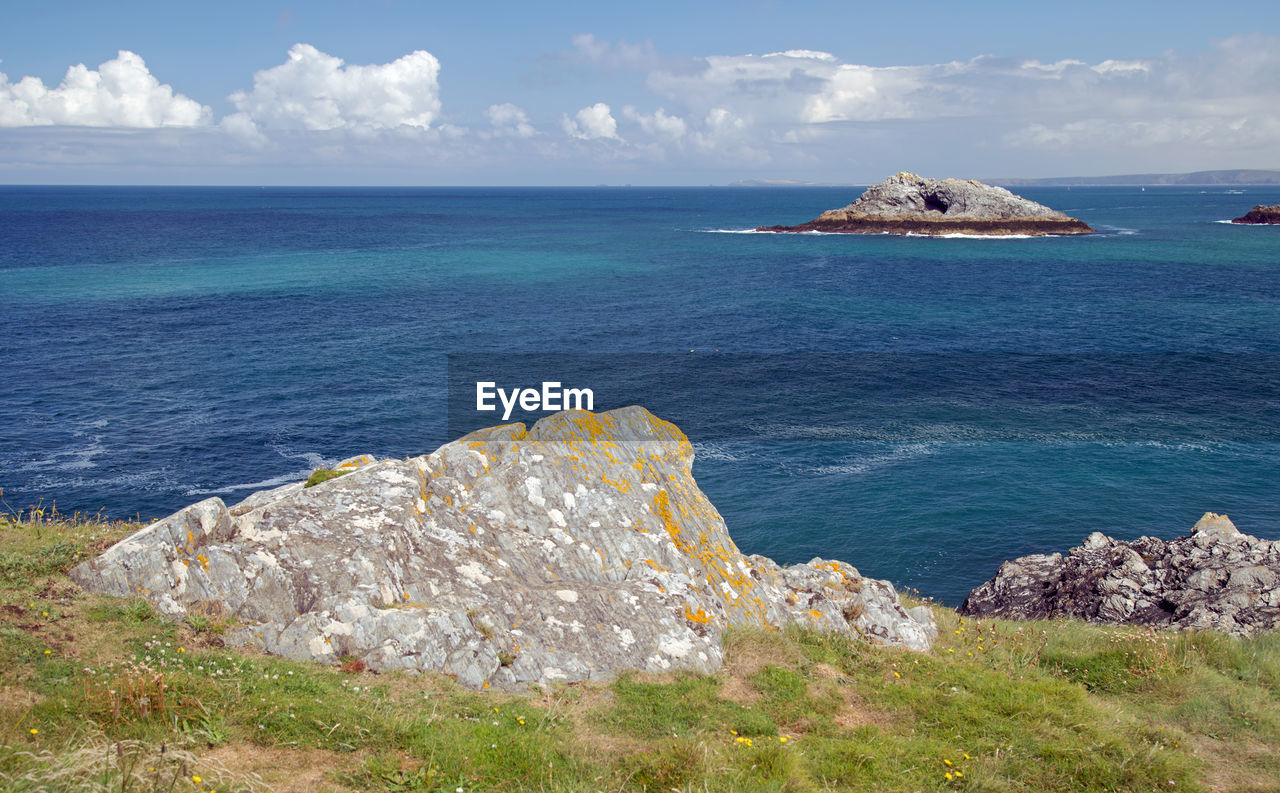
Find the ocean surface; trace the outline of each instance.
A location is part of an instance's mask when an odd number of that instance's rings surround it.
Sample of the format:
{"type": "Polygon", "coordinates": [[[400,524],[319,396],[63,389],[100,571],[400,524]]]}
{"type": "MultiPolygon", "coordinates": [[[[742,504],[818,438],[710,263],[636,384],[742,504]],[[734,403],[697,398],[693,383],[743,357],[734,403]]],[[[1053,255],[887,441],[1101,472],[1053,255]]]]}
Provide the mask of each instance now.
{"type": "Polygon", "coordinates": [[[1204,511],[1226,512],[1245,532],[1280,539],[1280,227],[1241,227],[1219,222],[1280,199],[1277,188],[1027,188],[1018,192],[1088,222],[1099,232],[1082,238],[950,239],[745,233],[757,225],[802,222],[858,196],[849,188],[336,189],[0,187],[0,487],[9,509],[48,506],[150,520],[213,494],[231,502],[359,452],[394,457],[426,453],[466,430],[502,420],[473,410],[474,381],[489,373],[502,387],[537,386],[545,379],[594,390],[596,410],[641,403],[685,429],[698,450],[694,471],[742,549],[788,563],[828,556],[954,605],[1009,557],[1068,549],[1096,529],[1122,538],[1183,535],[1204,511]]]}

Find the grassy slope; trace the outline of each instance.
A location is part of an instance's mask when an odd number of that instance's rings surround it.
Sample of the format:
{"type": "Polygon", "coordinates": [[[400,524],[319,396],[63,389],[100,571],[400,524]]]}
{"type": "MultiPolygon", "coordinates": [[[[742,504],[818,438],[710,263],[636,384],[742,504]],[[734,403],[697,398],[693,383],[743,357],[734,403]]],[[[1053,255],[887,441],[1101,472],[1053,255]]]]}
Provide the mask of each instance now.
{"type": "Polygon", "coordinates": [[[471,693],[436,675],[413,677],[316,667],[222,646],[219,622],[197,616],[180,625],[158,618],[146,603],[85,595],[65,578],[65,570],[138,526],[28,515],[21,521],[0,518],[0,789],[8,791],[312,791],[861,791],[1025,791],[1280,790],[1280,635],[1241,641],[1215,635],[1158,634],[1067,622],[961,621],[953,611],[937,607],[942,636],[930,655],[874,648],[815,633],[736,631],[727,636],[726,669],[716,676],[629,677],[609,685],[576,685],[524,697],[471,693]]]}

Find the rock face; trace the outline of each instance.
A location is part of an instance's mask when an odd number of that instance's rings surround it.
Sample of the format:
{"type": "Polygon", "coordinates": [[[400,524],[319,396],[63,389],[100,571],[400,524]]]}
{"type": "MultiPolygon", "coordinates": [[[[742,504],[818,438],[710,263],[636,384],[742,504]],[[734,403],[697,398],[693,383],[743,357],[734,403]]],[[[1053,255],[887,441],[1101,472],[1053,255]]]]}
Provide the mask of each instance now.
{"type": "Polygon", "coordinates": [[[1032,235],[1089,234],[1093,230],[1084,223],[1037,203],[1017,196],[1005,189],[970,180],[945,179],[937,180],[902,172],[866,190],[862,196],[844,208],[825,211],[816,219],[797,226],[759,227],[758,231],[791,232],[874,233],[938,235],[1032,235]]]}
{"type": "Polygon", "coordinates": [[[376,461],[366,455],[340,464],[349,474],[309,488],[294,484],[255,494],[229,509],[217,497],[199,502],[142,530],[72,571],[72,578],[91,592],[145,596],[171,617],[193,612],[237,617],[227,639],[291,658],[333,663],[351,655],[375,670],[433,670],[455,675],[465,686],[515,688],[563,681],[610,678],[625,670],[717,670],[721,661],[721,632],[729,626],[780,626],[796,623],[911,649],[926,650],[937,633],[927,607],[905,610],[890,584],[863,577],[847,563],[818,559],[786,569],[763,557],[742,555],[729,535],[723,520],[692,478],[693,448],[679,429],[636,406],[600,414],[569,410],[540,420],[528,431],[520,423],[478,431],[420,458],[376,461]]]}
{"type": "Polygon", "coordinates": [[[1256,205],[1254,208],[1244,215],[1231,221],[1232,223],[1243,224],[1280,224],[1280,205],[1256,205]]]}
{"type": "Polygon", "coordinates": [[[972,591],[960,608],[964,614],[1031,619],[1073,615],[1094,622],[1137,624],[1159,628],[1212,629],[1242,636],[1280,627],[1280,544],[1240,533],[1226,516],[1206,513],[1188,535],[1167,542],[1146,536],[1130,542],[1114,540],[1096,531],[1064,558],[1061,554],[1027,556],[1003,563],[995,577],[972,591]]]}

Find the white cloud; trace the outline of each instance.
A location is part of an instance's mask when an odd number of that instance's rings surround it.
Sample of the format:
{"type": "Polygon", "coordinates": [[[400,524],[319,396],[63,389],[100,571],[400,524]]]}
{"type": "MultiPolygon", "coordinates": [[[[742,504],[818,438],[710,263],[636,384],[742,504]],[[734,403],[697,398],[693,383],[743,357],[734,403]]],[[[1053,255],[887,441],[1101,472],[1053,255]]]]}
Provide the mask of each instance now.
{"type": "Polygon", "coordinates": [[[872,180],[904,168],[940,175],[1007,176],[1179,170],[1274,165],[1280,158],[1280,38],[1257,34],[1218,41],[1199,52],[1137,57],[1130,51],[1093,63],[1079,59],[1041,60],[980,55],[964,61],[872,66],[825,51],[796,49],[762,55],[666,56],[647,44],[609,43],[583,33],[559,59],[599,73],[582,82],[583,100],[605,99],[559,117],[564,134],[543,134],[531,121],[586,102],[555,108],[481,101],[467,128],[445,123],[440,102],[440,63],[429,53],[419,50],[385,64],[350,65],[307,44],[294,45],[285,62],[255,73],[216,127],[210,110],[153,77],[139,56],[127,52],[93,70],[76,65],[54,89],[29,76],[13,84],[0,74],[1,172],[28,178],[16,163],[63,162],[117,168],[133,179],[130,165],[266,168],[311,176],[313,168],[347,168],[345,180],[397,179],[412,172],[428,183],[447,168],[453,180],[466,181],[467,172],[543,183],[567,172],[589,182],[595,169],[656,180],[742,178],[761,173],[820,181],[872,180]],[[602,93],[604,84],[633,92],[625,97],[602,93]],[[106,134],[91,127],[153,128],[106,134]]]}
{"type": "MultiPolygon", "coordinates": [[[[952,146],[999,144],[1030,148],[1064,146],[1084,148],[1202,145],[1222,149],[1265,146],[1280,122],[1280,38],[1259,34],[1216,41],[1208,51],[1187,56],[1172,52],[1149,59],[1110,58],[1092,65],[1076,58],[1049,62],[978,56],[968,61],[892,66],[872,66],[845,62],[828,52],[792,50],[761,55],[709,56],[697,59],[695,68],[659,66],[646,72],[646,87],[677,107],[683,118],[695,118],[721,110],[750,123],[758,146],[769,142],[819,145],[865,134],[871,124],[887,128],[935,121],[954,126],[961,118],[974,121],[966,129],[986,129],[987,141],[952,141],[952,146]],[[846,125],[834,141],[813,129],[846,125]]],[[[707,145],[726,136],[706,125],[688,131],[707,145]]],[[[608,47],[593,41],[594,52],[608,47]]]]}
{"type": "Polygon", "coordinates": [[[229,97],[239,113],[224,120],[224,125],[233,124],[242,130],[253,128],[320,131],[340,129],[365,132],[403,127],[428,130],[439,115],[441,107],[438,80],[441,65],[432,54],[420,49],[389,63],[370,65],[348,65],[341,59],[322,52],[310,45],[299,43],[290,48],[286,63],[255,73],[252,91],[237,91],[229,97]]]}
{"type": "Polygon", "coordinates": [[[142,58],[133,52],[120,50],[116,58],[100,64],[96,71],[79,64],[69,68],[61,84],[55,88],[47,88],[40,79],[28,76],[10,84],[6,75],[0,73],[0,127],[59,125],[132,128],[189,127],[208,124],[213,116],[210,109],[162,84],[151,74],[142,58]]]}
{"type": "Polygon", "coordinates": [[[624,106],[623,111],[624,117],[638,124],[645,133],[656,138],[677,141],[683,138],[687,131],[687,123],[678,116],[668,115],[662,107],[650,114],[639,113],[634,106],[624,106]]]}
{"type": "Polygon", "coordinates": [[[486,112],[492,127],[492,134],[496,136],[523,138],[530,138],[537,134],[537,130],[533,127],[527,114],[523,109],[511,103],[491,105],[486,112]]]}
{"type": "Polygon", "coordinates": [[[573,118],[566,116],[562,117],[562,126],[565,132],[571,137],[584,140],[604,139],[621,140],[617,133],[617,122],[612,115],[610,106],[601,101],[593,105],[583,108],[577,112],[573,118]]]}
{"type": "Polygon", "coordinates": [[[657,52],[651,42],[640,44],[633,44],[623,41],[612,43],[600,40],[590,33],[584,33],[574,37],[572,41],[577,59],[584,60],[607,68],[616,69],[654,68],[660,65],[664,60],[657,52]]]}

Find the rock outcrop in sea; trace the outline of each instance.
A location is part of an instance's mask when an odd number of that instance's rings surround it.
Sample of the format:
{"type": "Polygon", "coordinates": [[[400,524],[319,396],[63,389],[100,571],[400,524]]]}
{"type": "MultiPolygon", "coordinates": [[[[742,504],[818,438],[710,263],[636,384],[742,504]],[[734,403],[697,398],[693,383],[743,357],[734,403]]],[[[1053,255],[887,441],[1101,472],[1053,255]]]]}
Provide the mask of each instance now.
{"type": "Polygon", "coordinates": [[[1261,205],[1256,206],[1246,214],[1231,221],[1232,223],[1241,224],[1280,224],[1280,205],[1261,205]]]}
{"type": "Polygon", "coordinates": [[[1003,563],[995,577],[973,590],[959,609],[963,614],[1029,619],[1071,616],[1094,622],[1142,625],[1156,628],[1209,629],[1243,636],[1280,627],[1280,543],[1242,534],[1226,516],[1207,512],[1187,536],[1165,541],[1150,536],[1121,542],[1096,531],[1064,558],[1062,554],[1032,555],[1003,563]]]}
{"type": "Polygon", "coordinates": [[[212,497],[160,520],[71,571],[71,578],[89,591],[147,598],[171,618],[196,613],[237,619],[225,638],[286,657],[330,663],[353,657],[375,670],[431,670],[453,675],[465,686],[513,689],[564,681],[609,679],[626,670],[714,672],[721,664],[721,633],[730,626],[806,626],[915,650],[928,650],[937,631],[927,607],[904,608],[890,583],[866,578],[847,563],[820,559],[788,567],[738,551],[720,515],[692,478],[693,448],[680,429],[636,406],[599,414],[572,410],[548,416],[527,430],[521,423],[480,430],[418,458],[378,461],[364,455],[339,464],[348,474],[308,488],[300,482],[255,494],[231,507],[212,497]]]}
{"type": "Polygon", "coordinates": [[[817,219],[795,226],[758,227],[757,231],[943,235],[1060,235],[1093,233],[1088,225],[1053,209],[1018,196],[1005,189],[970,180],[925,178],[909,172],[901,172],[866,190],[862,196],[844,208],[825,211],[817,219]]]}

